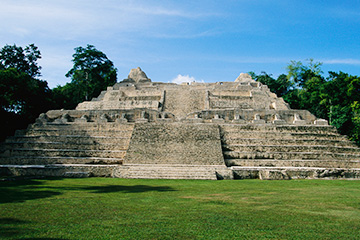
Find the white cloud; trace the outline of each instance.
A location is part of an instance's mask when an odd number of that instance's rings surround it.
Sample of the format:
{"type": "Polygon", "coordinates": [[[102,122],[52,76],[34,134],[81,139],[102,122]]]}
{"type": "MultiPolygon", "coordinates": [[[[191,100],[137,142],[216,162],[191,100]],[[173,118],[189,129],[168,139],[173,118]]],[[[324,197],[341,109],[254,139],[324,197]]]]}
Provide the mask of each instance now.
{"type": "Polygon", "coordinates": [[[326,11],[333,19],[335,17],[347,19],[351,19],[355,21],[359,21],[360,14],[359,9],[359,7],[355,5],[345,4],[347,5],[341,6],[337,5],[328,7],[326,11]]]}
{"type": "Polygon", "coordinates": [[[195,78],[188,75],[182,75],[180,74],[170,82],[178,84],[184,83],[199,82],[205,82],[202,80],[196,80],[195,78]]]}
{"type": "MultiPolygon", "coordinates": [[[[212,10],[199,12],[188,7],[180,7],[179,4],[168,4],[165,6],[139,1],[106,1],[106,4],[102,4],[97,1],[49,1],[45,2],[39,1],[29,1],[20,0],[16,1],[4,0],[1,5],[0,14],[0,28],[4,37],[10,32],[16,37],[33,36],[40,35],[44,37],[52,36],[56,38],[75,40],[85,36],[89,36],[110,35],[118,32],[121,37],[127,33],[136,33],[158,37],[164,35],[168,35],[167,30],[177,28],[183,29],[184,22],[192,22],[206,18],[220,16],[212,10]]],[[[193,29],[187,33],[192,37],[200,37],[208,33],[197,29],[193,29]]]]}
{"type": "MultiPolygon", "coordinates": [[[[217,13],[205,12],[201,13],[197,12],[191,12],[187,10],[188,11],[175,10],[171,8],[167,8],[156,6],[152,6],[148,5],[144,7],[138,6],[134,7],[134,6],[127,5],[125,10],[127,11],[125,12],[130,12],[134,13],[147,15],[164,16],[177,17],[194,19],[195,18],[199,18],[216,16],[220,16],[221,15],[217,13]]],[[[124,10],[124,6],[121,6],[122,10],[124,10]]]]}
{"type": "Polygon", "coordinates": [[[321,61],[322,62],[326,64],[338,64],[355,65],[360,65],[360,59],[326,59],[321,61]]]}
{"type": "Polygon", "coordinates": [[[167,33],[166,32],[162,33],[153,33],[152,36],[157,38],[168,39],[189,39],[205,37],[220,35],[223,32],[214,29],[210,29],[210,30],[194,32],[179,31],[175,32],[167,33]]]}

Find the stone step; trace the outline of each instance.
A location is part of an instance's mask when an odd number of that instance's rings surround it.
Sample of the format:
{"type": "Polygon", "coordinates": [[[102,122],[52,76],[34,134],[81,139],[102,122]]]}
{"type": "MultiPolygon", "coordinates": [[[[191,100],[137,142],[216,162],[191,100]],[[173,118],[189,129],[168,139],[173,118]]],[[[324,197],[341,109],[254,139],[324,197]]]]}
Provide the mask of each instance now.
{"type": "Polygon", "coordinates": [[[348,147],[340,146],[326,145],[328,146],[320,145],[311,145],[313,146],[305,145],[263,145],[253,144],[249,145],[239,144],[233,144],[231,145],[222,145],[223,150],[227,151],[246,152],[312,152],[316,153],[321,152],[352,153],[356,153],[360,155],[360,149],[357,147],[348,147]]]}
{"type": "Polygon", "coordinates": [[[130,139],[130,137],[107,136],[90,136],[92,137],[86,136],[78,136],[74,135],[60,136],[47,136],[43,135],[41,136],[18,136],[10,137],[6,139],[5,143],[24,142],[62,142],[70,144],[118,144],[123,145],[127,144],[130,139]]]}
{"type": "Polygon", "coordinates": [[[131,137],[132,131],[124,131],[120,130],[114,131],[104,131],[80,130],[65,129],[63,130],[30,130],[25,133],[24,136],[76,136],[108,136],[106,137],[116,136],[121,137],[119,136],[127,137],[131,137]]]}
{"type": "Polygon", "coordinates": [[[317,139],[305,139],[301,138],[293,139],[270,139],[248,138],[236,137],[238,138],[227,139],[223,139],[222,142],[223,145],[266,145],[270,143],[273,145],[301,145],[310,146],[315,145],[334,146],[353,147],[357,147],[355,143],[348,140],[339,140],[317,139]]]}
{"type": "Polygon", "coordinates": [[[64,149],[31,149],[22,148],[18,149],[11,149],[11,151],[4,154],[10,154],[6,156],[32,156],[53,157],[90,157],[113,158],[122,158],[125,156],[126,152],[125,150],[92,150],[64,149]]]}
{"type": "Polygon", "coordinates": [[[203,172],[199,171],[195,172],[183,171],[179,171],[176,169],[171,169],[173,170],[167,169],[169,170],[162,170],[164,171],[159,170],[155,171],[149,170],[133,170],[125,172],[120,176],[118,177],[125,178],[130,178],[151,179],[200,179],[213,180],[217,180],[215,172],[207,172],[209,171],[203,172]]]}
{"type": "Polygon", "coordinates": [[[88,172],[65,172],[64,175],[64,177],[71,178],[81,178],[90,177],[90,173],[88,172]]]}
{"type": "Polygon", "coordinates": [[[0,164],[5,165],[3,164],[20,165],[39,165],[60,164],[123,164],[123,158],[111,158],[89,157],[67,157],[55,156],[51,157],[45,156],[13,156],[9,157],[0,157],[0,164]]]}
{"type": "Polygon", "coordinates": [[[360,160],[360,154],[344,153],[335,153],[322,151],[320,152],[250,152],[228,151],[223,151],[224,158],[227,159],[276,159],[291,160],[314,159],[319,159],[317,160],[326,159],[332,159],[345,160],[349,159],[356,160],[360,160]]]}
{"type": "Polygon", "coordinates": [[[43,142],[37,141],[33,142],[25,141],[22,142],[18,141],[11,142],[9,141],[3,144],[0,148],[0,153],[2,148],[4,150],[9,150],[14,148],[18,148],[37,149],[35,150],[42,149],[66,149],[89,150],[127,150],[129,143],[130,139],[124,139],[123,144],[117,143],[100,143],[96,142],[82,143],[70,143],[66,141],[62,142],[43,142]]]}
{"type": "Polygon", "coordinates": [[[139,179],[194,179],[213,180],[217,180],[216,173],[214,172],[210,174],[202,172],[196,172],[192,173],[186,172],[176,172],[170,173],[165,171],[161,172],[160,171],[156,172],[148,171],[131,171],[133,172],[128,172],[123,174],[119,176],[120,178],[139,179]]]}
{"type": "Polygon", "coordinates": [[[113,172],[119,165],[104,165],[76,164],[55,164],[53,165],[0,165],[0,176],[25,176],[58,177],[113,177],[113,172]]]}
{"type": "Polygon", "coordinates": [[[82,123],[74,122],[70,122],[68,123],[61,123],[63,124],[55,123],[47,123],[40,126],[34,125],[31,126],[32,129],[42,129],[49,130],[53,129],[58,130],[65,130],[70,128],[76,130],[84,130],[82,129],[91,130],[132,130],[135,124],[131,123],[117,123],[113,122],[101,123],[90,122],[82,123]]]}
{"type": "Polygon", "coordinates": [[[310,159],[302,160],[282,160],[260,159],[225,159],[225,164],[230,167],[231,166],[255,167],[317,167],[330,168],[328,167],[335,168],[360,168],[360,160],[335,160],[337,159],[329,160],[310,159]]]}
{"type": "Polygon", "coordinates": [[[346,136],[330,133],[332,134],[323,134],[305,133],[307,132],[301,133],[292,133],[270,132],[258,132],[252,131],[254,132],[245,131],[247,132],[225,132],[221,134],[222,139],[237,139],[241,137],[246,139],[250,138],[257,139],[288,139],[295,140],[299,138],[303,139],[316,140],[348,140],[346,136]]]}
{"type": "Polygon", "coordinates": [[[201,179],[216,180],[219,176],[224,175],[231,175],[228,169],[224,166],[218,166],[190,165],[167,165],[161,164],[155,165],[146,164],[142,165],[125,165],[120,168],[116,174],[117,177],[126,178],[134,178],[157,179],[201,179]]]}
{"type": "Polygon", "coordinates": [[[197,172],[192,174],[187,172],[175,172],[171,173],[167,172],[157,172],[155,173],[151,171],[133,171],[119,176],[120,178],[139,179],[194,179],[213,180],[217,180],[216,173],[214,172],[210,174],[201,172],[197,172]]]}
{"type": "Polygon", "coordinates": [[[224,170],[225,166],[226,165],[198,165],[192,164],[194,165],[186,164],[127,164],[127,163],[122,166],[123,169],[138,169],[142,170],[153,169],[172,169],[174,168],[192,170],[201,170],[201,171],[210,169],[215,170],[224,170]]]}
{"type": "Polygon", "coordinates": [[[273,180],[296,179],[356,179],[360,179],[360,168],[324,168],[290,167],[231,167],[235,179],[254,179],[273,180]]]}
{"type": "Polygon", "coordinates": [[[240,124],[221,124],[220,127],[221,132],[241,132],[245,131],[266,132],[272,132],[295,133],[332,133],[337,134],[337,131],[335,127],[328,125],[330,126],[305,125],[307,126],[285,125],[278,126],[274,125],[268,125],[240,124]]]}

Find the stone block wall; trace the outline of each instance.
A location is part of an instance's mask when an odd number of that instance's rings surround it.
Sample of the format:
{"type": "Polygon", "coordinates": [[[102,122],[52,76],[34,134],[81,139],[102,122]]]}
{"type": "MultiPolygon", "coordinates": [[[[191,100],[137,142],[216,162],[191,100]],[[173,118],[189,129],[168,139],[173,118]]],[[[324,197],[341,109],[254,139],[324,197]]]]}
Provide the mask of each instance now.
{"type": "Polygon", "coordinates": [[[219,125],[205,124],[179,123],[166,123],[162,124],[156,123],[145,123],[143,124],[136,124],[131,138],[129,148],[124,163],[127,164],[182,164],[205,165],[224,165],[224,161],[222,153],[219,125]]]}

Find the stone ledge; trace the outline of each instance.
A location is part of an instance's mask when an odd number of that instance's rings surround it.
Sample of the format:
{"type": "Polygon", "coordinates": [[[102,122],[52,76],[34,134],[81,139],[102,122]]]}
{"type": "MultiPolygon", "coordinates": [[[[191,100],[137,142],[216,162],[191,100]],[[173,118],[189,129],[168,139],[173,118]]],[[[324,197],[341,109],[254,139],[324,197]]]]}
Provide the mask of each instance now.
{"type": "Polygon", "coordinates": [[[231,167],[234,175],[234,179],[251,179],[274,180],[279,180],[302,179],[346,179],[350,180],[355,179],[360,180],[360,168],[320,168],[312,167],[314,168],[294,167],[236,167],[231,167]]]}
{"type": "Polygon", "coordinates": [[[226,179],[233,179],[232,170],[222,165],[198,165],[176,164],[173,165],[169,164],[131,164],[129,165],[125,165],[118,167],[114,173],[114,177],[127,178],[139,178],[150,179],[154,178],[165,179],[205,179],[209,180],[226,179]]]}
{"type": "Polygon", "coordinates": [[[34,176],[57,177],[86,177],[103,177],[113,177],[114,169],[118,167],[118,165],[98,165],[76,164],[54,164],[52,165],[0,165],[0,176],[34,176]]]}

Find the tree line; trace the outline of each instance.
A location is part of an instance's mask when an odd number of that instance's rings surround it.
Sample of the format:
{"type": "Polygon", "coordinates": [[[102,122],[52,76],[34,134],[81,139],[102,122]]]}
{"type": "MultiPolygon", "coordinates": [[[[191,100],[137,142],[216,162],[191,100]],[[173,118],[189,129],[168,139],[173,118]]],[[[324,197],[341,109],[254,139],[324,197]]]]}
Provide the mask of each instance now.
{"type": "Polygon", "coordinates": [[[48,88],[48,83],[44,80],[40,79],[41,75],[41,66],[39,66],[38,61],[41,57],[40,51],[33,43],[24,48],[20,46],[12,45],[7,45],[2,48],[0,54],[0,140],[4,140],[6,136],[13,135],[16,129],[22,129],[26,128],[28,124],[33,123],[40,113],[46,112],[51,109],[72,109],[76,107],[78,103],[88,100],[99,95],[101,91],[106,89],[107,86],[114,85],[117,81],[117,70],[114,66],[112,61],[108,59],[106,55],[91,45],[75,48],[75,52],[72,59],[73,67],[64,75],[72,80],[63,86],[58,86],[52,89],[48,88]]]}
{"type": "MultiPolygon", "coordinates": [[[[0,140],[4,140],[6,136],[13,135],[15,130],[25,128],[30,123],[34,122],[38,115],[51,109],[74,109],[78,103],[97,97],[108,86],[114,85],[117,81],[117,70],[105,54],[91,45],[84,47],[76,47],[73,56],[73,67],[64,75],[72,80],[63,86],[58,86],[50,90],[46,81],[41,79],[41,66],[36,62],[42,57],[39,50],[34,44],[30,44],[24,48],[14,45],[5,45],[0,52],[0,133],[0,140]]],[[[341,134],[347,135],[360,146],[360,77],[341,72],[329,72],[326,78],[321,69],[322,64],[311,59],[306,62],[292,61],[288,64],[286,74],[282,74],[275,79],[272,75],[265,72],[258,74],[250,72],[253,79],[267,85],[278,97],[282,97],[293,109],[303,109],[308,110],[317,117],[328,120],[330,124],[336,127],[341,134]]]]}
{"type": "Polygon", "coordinates": [[[255,80],[267,85],[272,92],[276,93],[278,97],[282,97],[290,106],[293,109],[301,109],[308,110],[317,117],[328,120],[330,124],[336,127],[341,134],[348,135],[351,141],[355,141],[360,147],[360,77],[347,74],[343,72],[328,72],[328,77],[325,77],[321,68],[322,63],[315,62],[311,59],[304,63],[297,61],[292,61],[287,67],[287,74],[281,74],[278,78],[274,79],[271,75],[264,72],[258,75],[253,72],[250,73],[255,80]]]}

